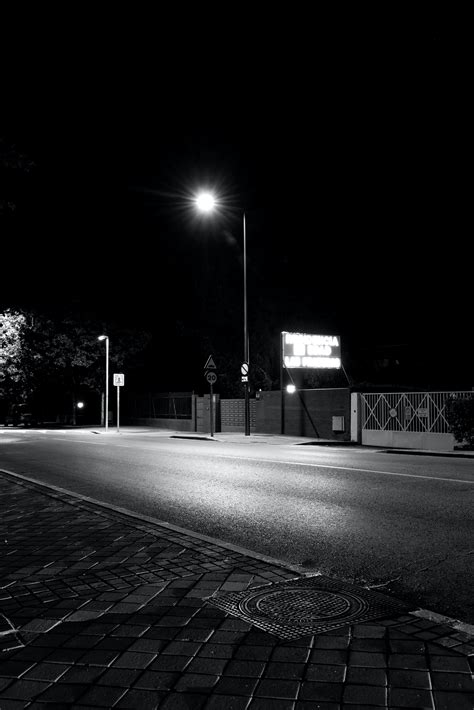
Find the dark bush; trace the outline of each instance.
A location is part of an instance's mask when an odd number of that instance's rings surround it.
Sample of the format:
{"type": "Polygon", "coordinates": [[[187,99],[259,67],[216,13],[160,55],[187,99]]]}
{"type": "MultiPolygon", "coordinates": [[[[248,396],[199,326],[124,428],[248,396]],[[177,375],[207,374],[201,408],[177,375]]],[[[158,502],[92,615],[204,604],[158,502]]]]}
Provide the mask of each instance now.
{"type": "Polygon", "coordinates": [[[446,416],[450,429],[458,443],[466,445],[470,448],[474,448],[474,394],[471,398],[460,398],[452,397],[447,401],[445,411],[446,416]]]}

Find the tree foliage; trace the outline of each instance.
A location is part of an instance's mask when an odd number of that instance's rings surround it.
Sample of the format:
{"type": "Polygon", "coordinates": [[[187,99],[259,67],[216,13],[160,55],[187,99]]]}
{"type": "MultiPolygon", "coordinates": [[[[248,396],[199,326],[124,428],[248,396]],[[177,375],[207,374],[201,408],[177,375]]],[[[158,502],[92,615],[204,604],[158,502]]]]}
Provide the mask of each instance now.
{"type": "Polygon", "coordinates": [[[105,363],[104,350],[97,341],[98,334],[108,334],[111,344],[109,358],[110,369],[121,371],[132,363],[137,354],[144,349],[149,340],[148,333],[114,328],[93,320],[78,319],[70,315],[59,320],[42,313],[9,309],[0,314],[0,395],[12,401],[16,401],[27,398],[33,393],[52,385],[73,396],[78,387],[100,392],[103,388],[105,363]]]}
{"type": "Polygon", "coordinates": [[[447,401],[445,409],[445,415],[451,430],[457,442],[466,445],[470,448],[474,447],[474,396],[467,398],[458,398],[452,397],[447,401]]]}

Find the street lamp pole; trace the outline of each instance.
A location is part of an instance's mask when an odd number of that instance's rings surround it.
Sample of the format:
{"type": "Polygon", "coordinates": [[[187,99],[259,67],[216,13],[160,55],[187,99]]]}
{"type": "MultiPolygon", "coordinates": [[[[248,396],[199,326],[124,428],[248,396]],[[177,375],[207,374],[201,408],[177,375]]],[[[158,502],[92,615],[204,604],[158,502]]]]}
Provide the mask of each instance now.
{"type": "Polygon", "coordinates": [[[105,411],[104,416],[105,428],[105,432],[109,431],[108,430],[108,410],[109,388],[109,339],[107,335],[102,335],[97,338],[101,341],[105,339],[106,349],[106,357],[105,380],[105,411]]]}
{"type": "MultiPolygon", "coordinates": [[[[243,251],[244,305],[244,362],[247,366],[246,371],[247,380],[243,382],[245,401],[244,405],[245,427],[245,436],[250,436],[250,412],[249,389],[248,374],[249,352],[249,342],[247,312],[247,260],[246,237],[246,217],[244,210],[243,215],[243,251]]],[[[216,201],[213,195],[208,192],[203,192],[196,196],[195,202],[199,211],[206,213],[212,212],[215,207],[216,201]]],[[[242,368],[242,375],[244,375],[244,368],[242,368]]]]}
{"type": "MultiPolygon", "coordinates": [[[[244,361],[248,366],[249,362],[249,340],[247,314],[247,260],[246,237],[246,217],[244,211],[243,216],[243,261],[244,283],[244,361]]],[[[245,408],[245,436],[250,436],[250,412],[249,389],[249,381],[244,382],[245,408]]]]}

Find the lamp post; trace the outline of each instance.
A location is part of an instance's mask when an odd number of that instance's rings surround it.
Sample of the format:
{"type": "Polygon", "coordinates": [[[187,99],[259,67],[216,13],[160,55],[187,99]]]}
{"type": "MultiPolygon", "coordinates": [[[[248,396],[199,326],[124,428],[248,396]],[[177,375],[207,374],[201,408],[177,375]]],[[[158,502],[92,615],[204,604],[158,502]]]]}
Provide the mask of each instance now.
{"type": "Polygon", "coordinates": [[[99,342],[105,340],[106,348],[106,363],[105,386],[105,414],[104,418],[105,424],[105,431],[108,432],[108,409],[109,387],[109,337],[106,335],[102,335],[98,337],[99,342]]]}
{"type": "MultiPolygon", "coordinates": [[[[244,362],[248,367],[249,361],[249,342],[247,313],[247,264],[246,241],[246,219],[245,212],[243,212],[243,268],[244,312],[244,362]]],[[[209,192],[201,192],[195,199],[196,204],[199,211],[206,213],[212,212],[216,206],[216,198],[209,192]]],[[[250,412],[249,389],[248,374],[247,381],[244,382],[244,391],[245,401],[244,406],[245,428],[245,436],[250,436],[250,412]]]]}

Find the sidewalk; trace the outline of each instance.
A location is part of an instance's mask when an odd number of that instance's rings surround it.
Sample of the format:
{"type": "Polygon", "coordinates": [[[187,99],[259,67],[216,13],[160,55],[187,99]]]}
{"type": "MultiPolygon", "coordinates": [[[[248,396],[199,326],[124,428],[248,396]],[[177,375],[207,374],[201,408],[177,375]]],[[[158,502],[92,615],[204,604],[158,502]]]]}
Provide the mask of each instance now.
{"type": "Polygon", "coordinates": [[[389,708],[429,708],[433,710],[473,710],[474,637],[452,625],[404,610],[395,600],[376,594],[344,624],[345,604],[350,597],[363,599],[365,591],[329,580],[324,592],[316,589],[319,578],[306,578],[284,585],[300,576],[296,571],[253,554],[147,518],[132,515],[56,489],[0,472],[2,523],[0,571],[0,710],[12,708],[117,708],[183,710],[319,710],[389,708]],[[374,619],[371,609],[386,602],[391,611],[374,619]],[[318,623],[329,630],[307,634],[307,628],[318,623]]]}

